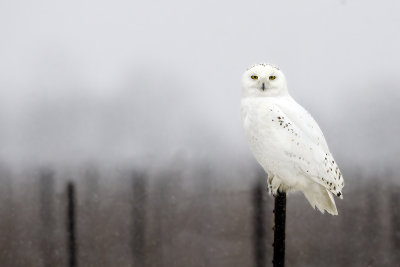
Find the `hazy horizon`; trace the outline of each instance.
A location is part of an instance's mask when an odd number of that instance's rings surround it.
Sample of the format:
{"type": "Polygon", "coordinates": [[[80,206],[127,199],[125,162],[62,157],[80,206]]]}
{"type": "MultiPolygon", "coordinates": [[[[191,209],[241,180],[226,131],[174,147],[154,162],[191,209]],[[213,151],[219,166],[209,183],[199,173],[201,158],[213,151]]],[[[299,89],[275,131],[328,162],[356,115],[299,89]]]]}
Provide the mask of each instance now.
{"type": "Polygon", "coordinates": [[[209,158],[233,157],[239,160],[253,160],[243,135],[240,118],[240,81],[242,73],[248,66],[260,62],[271,62],[281,67],[287,78],[290,92],[315,118],[323,130],[331,150],[339,163],[366,165],[372,163],[395,165],[399,155],[400,147],[397,137],[400,125],[399,117],[400,77],[398,73],[400,38],[396,26],[400,21],[398,14],[399,3],[395,1],[382,1],[377,6],[375,1],[316,1],[276,3],[246,2],[241,3],[228,1],[188,3],[184,1],[160,2],[156,3],[117,1],[112,3],[94,1],[57,3],[46,0],[39,2],[3,2],[0,6],[0,29],[3,41],[0,46],[0,159],[7,161],[41,161],[133,159],[145,162],[149,158],[162,162],[174,157],[209,158]]]}

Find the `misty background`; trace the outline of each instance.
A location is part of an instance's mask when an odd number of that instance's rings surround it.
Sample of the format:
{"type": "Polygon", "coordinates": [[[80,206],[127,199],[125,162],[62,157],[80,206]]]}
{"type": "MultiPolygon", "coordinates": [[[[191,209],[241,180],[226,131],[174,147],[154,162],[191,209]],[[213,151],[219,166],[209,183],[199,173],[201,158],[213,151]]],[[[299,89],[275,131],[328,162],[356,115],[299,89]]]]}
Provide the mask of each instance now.
{"type": "MultiPolygon", "coordinates": [[[[343,201],[338,201],[339,219],[321,215],[311,209],[302,195],[288,196],[288,260],[291,266],[321,266],[321,261],[330,257],[331,247],[313,257],[309,254],[319,248],[312,229],[300,230],[305,225],[314,225],[319,237],[327,231],[321,225],[330,225],[332,234],[326,238],[339,247],[349,238],[338,235],[353,221],[368,225],[371,217],[381,218],[375,224],[380,230],[371,241],[363,237],[373,231],[366,226],[353,229],[351,250],[343,249],[337,253],[345,255],[331,262],[332,266],[349,262],[382,266],[382,258],[392,265],[398,260],[394,256],[400,245],[397,168],[400,154],[399,130],[400,126],[399,23],[400,2],[394,0],[376,1],[345,0],[266,1],[10,1],[1,0],[0,5],[0,155],[1,218],[7,218],[0,230],[10,234],[0,241],[5,266],[42,266],[53,255],[65,255],[49,248],[51,243],[63,250],[65,180],[76,182],[78,207],[84,215],[78,219],[83,244],[81,250],[97,247],[99,233],[111,228],[105,226],[93,234],[84,228],[103,220],[97,212],[109,217],[116,212],[119,219],[109,225],[124,224],[128,232],[132,222],[125,222],[124,214],[131,213],[131,189],[144,195],[146,200],[138,200],[140,218],[145,218],[140,244],[133,242],[135,266],[237,266],[233,262],[242,261],[238,266],[248,266],[252,260],[252,221],[254,186],[266,189],[266,179],[247,147],[242,128],[240,115],[241,75],[253,63],[268,62],[278,65],[285,73],[291,95],[312,114],[321,127],[346,180],[343,201]],[[22,263],[17,251],[35,248],[46,256],[38,257],[32,251],[32,259],[22,263]],[[42,214],[42,206],[54,219],[48,228],[42,214]],[[35,219],[39,228],[20,232],[35,219]],[[139,170],[140,187],[131,185],[139,170]],[[201,243],[201,248],[187,246],[188,242],[201,243]],[[193,219],[190,223],[179,222],[179,217],[193,219]],[[355,260],[350,256],[361,251],[365,252],[355,260]],[[185,258],[178,253],[188,248],[185,258]],[[372,252],[376,252],[372,260],[366,259],[372,252]],[[369,251],[363,244],[373,244],[369,251]],[[370,201],[379,198],[372,208],[370,201]],[[29,210],[23,203],[31,203],[29,210]],[[46,233],[52,227],[53,235],[46,233]]],[[[119,260],[118,266],[129,266],[132,255],[120,239],[103,237],[104,248],[80,254],[82,266],[116,266],[115,259],[119,260]],[[114,247],[113,253],[104,247],[114,247]],[[90,263],[90,257],[100,260],[90,263]],[[99,259],[99,255],[111,260],[99,259]]],[[[262,197],[265,222],[271,223],[272,199],[263,190],[262,197]]],[[[55,256],[49,261],[61,266],[65,256],[55,256]]],[[[266,225],[265,245],[269,247],[272,234],[266,225]]]]}

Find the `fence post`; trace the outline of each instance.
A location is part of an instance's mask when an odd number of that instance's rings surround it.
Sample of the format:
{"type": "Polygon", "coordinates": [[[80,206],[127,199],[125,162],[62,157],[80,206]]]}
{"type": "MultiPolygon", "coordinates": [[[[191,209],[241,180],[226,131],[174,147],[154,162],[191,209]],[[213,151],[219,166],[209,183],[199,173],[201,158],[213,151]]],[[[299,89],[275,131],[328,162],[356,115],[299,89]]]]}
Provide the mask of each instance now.
{"type": "Polygon", "coordinates": [[[273,229],[274,229],[273,258],[273,267],[284,267],[285,257],[285,230],[286,208],[286,193],[282,193],[278,191],[276,198],[275,196],[274,219],[274,225],[273,229]]]}
{"type": "Polygon", "coordinates": [[[393,262],[400,262],[400,257],[399,253],[400,249],[400,212],[398,208],[391,205],[394,203],[400,203],[400,198],[399,194],[400,186],[396,185],[398,186],[392,186],[390,190],[390,194],[389,197],[391,206],[388,208],[391,209],[390,215],[391,217],[391,230],[392,252],[394,256],[393,262]]]}
{"type": "Polygon", "coordinates": [[[42,252],[43,264],[46,267],[50,267],[56,265],[55,258],[54,233],[54,228],[55,224],[54,219],[54,172],[49,169],[44,169],[40,171],[39,186],[40,193],[39,196],[39,211],[41,223],[41,248],[42,252]]]}
{"type": "Polygon", "coordinates": [[[266,206],[264,200],[264,195],[266,191],[267,193],[266,187],[263,182],[266,179],[258,179],[255,186],[253,190],[253,203],[254,211],[253,215],[254,231],[253,233],[255,265],[257,267],[262,267],[266,266],[266,241],[265,220],[266,206]]]}
{"type": "Polygon", "coordinates": [[[78,266],[76,258],[77,254],[76,239],[76,218],[75,195],[75,187],[73,183],[72,182],[68,182],[67,187],[67,231],[68,255],[68,259],[69,267],[74,267],[78,266]]]}
{"type": "Polygon", "coordinates": [[[132,238],[133,260],[133,266],[145,266],[145,229],[146,221],[145,223],[146,209],[146,193],[147,187],[145,174],[142,172],[135,172],[132,174],[133,186],[133,193],[132,228],[132,238]]]}

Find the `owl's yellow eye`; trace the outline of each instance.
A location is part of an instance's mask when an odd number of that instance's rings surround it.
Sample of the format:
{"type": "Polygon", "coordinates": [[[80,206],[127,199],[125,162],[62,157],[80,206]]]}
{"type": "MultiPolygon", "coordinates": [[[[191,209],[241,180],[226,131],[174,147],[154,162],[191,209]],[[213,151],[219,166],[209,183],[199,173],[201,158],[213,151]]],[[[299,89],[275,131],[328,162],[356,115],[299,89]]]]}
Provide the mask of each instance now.
{"type": "Polygon", "coordinates": [[[252,74],[251,79],[256,80],[258,79],[258,76],[253,75],[252,74]]]}
{"type": "Polygon", "coordinates": [[[269,80],[275,80],[276,78],[276,76],[269,76],[269,80]]]}

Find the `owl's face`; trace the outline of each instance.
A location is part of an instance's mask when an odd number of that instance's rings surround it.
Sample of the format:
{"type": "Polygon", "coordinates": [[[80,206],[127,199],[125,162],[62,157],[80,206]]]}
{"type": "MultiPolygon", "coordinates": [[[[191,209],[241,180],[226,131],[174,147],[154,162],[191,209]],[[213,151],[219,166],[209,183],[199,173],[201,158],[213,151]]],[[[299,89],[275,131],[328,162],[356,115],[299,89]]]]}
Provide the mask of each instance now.
{"type": "Polygon", "coordinates": [[[268,97],[279,96],[287,93],[286,79],[281,71],[277,68],[271,65],[267,64],[259,64],[250,68],[243,74],[242,81],[243,93],[243,97],[268,97]]]}

